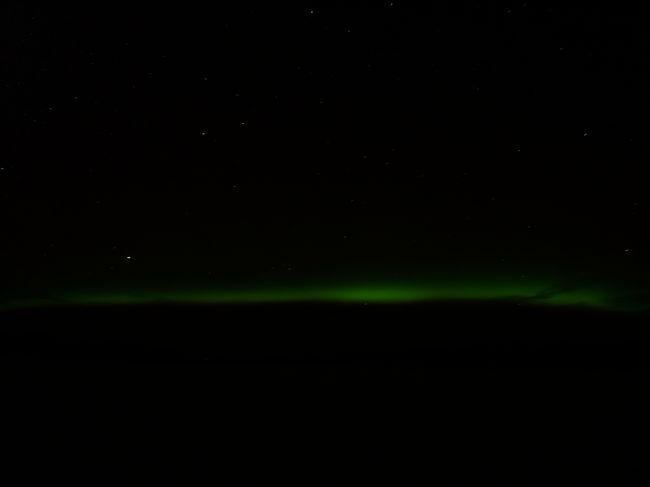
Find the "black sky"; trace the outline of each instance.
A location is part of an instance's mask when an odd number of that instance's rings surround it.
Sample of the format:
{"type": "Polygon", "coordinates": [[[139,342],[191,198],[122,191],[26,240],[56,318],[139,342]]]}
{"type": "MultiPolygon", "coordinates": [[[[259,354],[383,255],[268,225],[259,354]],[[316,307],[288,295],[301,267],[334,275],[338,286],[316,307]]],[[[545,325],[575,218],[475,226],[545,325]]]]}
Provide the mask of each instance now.
{"type": "Polygon", "coordinates": [[[11,0],[3,9],[2,90],[5,124],[0,183],[3,219],[2,262],[5,269],[4,292],[12,295],[91,282],[119,288],[127,282],[203,283],[212,279],[283,279],[298,276],[427,272],[437,266],[457,266],[460,272],[545,272],[642,281],[649,262],[646,232],[649,200],[643,175],[647,159],[648,41],[640,13],[615,4],[602,7],[591,2],[435,2],[415,7],[399,2],[329,2],[284,6],[223,2],[209,6],[32,5],[11,0]]]}

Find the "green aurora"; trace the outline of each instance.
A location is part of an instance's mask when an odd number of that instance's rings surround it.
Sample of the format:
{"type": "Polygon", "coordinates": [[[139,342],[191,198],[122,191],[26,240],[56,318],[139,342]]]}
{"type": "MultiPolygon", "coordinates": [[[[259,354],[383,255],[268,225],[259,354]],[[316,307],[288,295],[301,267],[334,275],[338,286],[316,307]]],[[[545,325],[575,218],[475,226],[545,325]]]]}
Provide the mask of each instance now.
{"type": "Polygon", "coordinates": [[[0,307],[5,309],[48,307],[103,306],[148,305],[161,304],[206,305],[294,303],[327,303],[388,304],[434,302],[505,302],[538,306],[552,306],[579,307],[617,311],[644,311],[648,309],[647,299],[634,299],[634,293],[595,284],[591,286],[582,285],[560,287],[544,281],[488,280],[479,280],[439,282],[434,284],[426,283],[391,282],[383,283],[348,283],[344,285],[327,284],[323,285],[293,285],[281,284],[231,289],[224,286],[212,289],[176,290],[143,286],[139,289],[114,291],[108,290],[65,291],[45,295],[11,299],[0,302],[0,307]]]}

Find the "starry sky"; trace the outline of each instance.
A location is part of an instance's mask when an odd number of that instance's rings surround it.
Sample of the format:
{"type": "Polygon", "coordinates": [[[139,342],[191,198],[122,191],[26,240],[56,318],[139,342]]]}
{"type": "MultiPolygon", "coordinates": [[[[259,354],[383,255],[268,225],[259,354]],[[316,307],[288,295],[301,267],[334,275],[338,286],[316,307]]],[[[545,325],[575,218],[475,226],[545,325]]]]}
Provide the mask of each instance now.
{"type": "Polygon", "coordinates": [[[12,0],[3,5],[1,86],[4,123],[0,176],[0,213],[2,217],[0,303],[119,302],[163,299],[217,302],[283,298],[349,300],[518,297],[622,307],[650,304],[647,182],[643,176],[647,156],[649,43],[640,13],[615,3],[604,7],[591,2],[443,1],[416,6],[400,2],[303,2],[295,6],[227,1],[201,6],[34,5],[12,0]]]}

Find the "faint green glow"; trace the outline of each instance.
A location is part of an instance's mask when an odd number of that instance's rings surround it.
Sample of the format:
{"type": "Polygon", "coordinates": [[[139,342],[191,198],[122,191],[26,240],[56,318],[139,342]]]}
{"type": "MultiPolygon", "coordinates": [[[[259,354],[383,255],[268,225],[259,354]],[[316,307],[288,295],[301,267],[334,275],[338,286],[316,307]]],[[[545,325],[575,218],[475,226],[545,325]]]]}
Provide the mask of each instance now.
{"type": "Polygon", "coordinates": [[[483,280],[469,283],[454,281],[432,285],[419,283],[361,284],[291,287],[271,285],[252,289],[172,290],[142,289],[118,292],[105,291],[83,292],[64,292],[44,298],[14,300],[1,303],[4,308],[110,305],[132,305],[166,303],[189,304],[244,304],[267,303],[305,303],[309,302],[332,303],[374,303],[378,304],[432,302],[475,301],[500,301],[545,306],[576,306],[615,310],[631,310],[646,309],[628,304],[615,293],[597,287],[561,290],[555,290],[546,283],[521,282],[502,280],[498,281],[483,280]]]}

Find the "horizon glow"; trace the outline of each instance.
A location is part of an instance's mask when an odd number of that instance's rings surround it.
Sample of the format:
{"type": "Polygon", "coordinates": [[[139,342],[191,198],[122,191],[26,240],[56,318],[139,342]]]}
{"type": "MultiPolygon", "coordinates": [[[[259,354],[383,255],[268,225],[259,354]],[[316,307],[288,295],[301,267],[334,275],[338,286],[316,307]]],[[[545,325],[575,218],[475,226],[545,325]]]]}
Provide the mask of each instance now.
{"type": "Polygon", "coordinates": [[[207,289],[185,290],[143,288],[127,290],[72,291],[52,293],[46,297],[19,298],[0,302],[0,309],[96,306],[114,306],[172,304],[205,305],[300,303],[400,304],[435,302],[473,301],[478,302],[502,301],[540,306],[555,306],[580,307],[621,311],[639,311],[649,308],[625,300],[626,293],[618,293],[595,287],[554,288],[546,283],[516,282],[483,280],[479,281],[438,283],[434,284],[360,284],[292,287],[272,285],[250,289],[207,289]]]}

